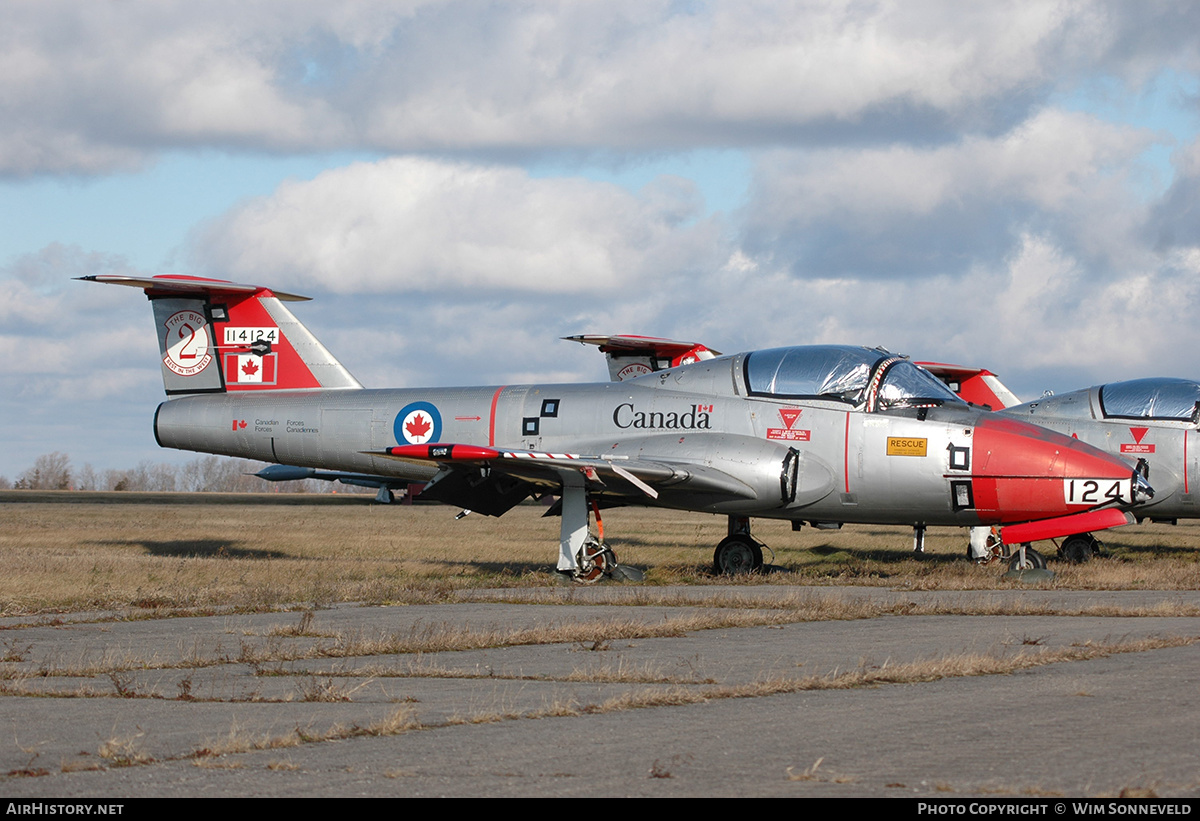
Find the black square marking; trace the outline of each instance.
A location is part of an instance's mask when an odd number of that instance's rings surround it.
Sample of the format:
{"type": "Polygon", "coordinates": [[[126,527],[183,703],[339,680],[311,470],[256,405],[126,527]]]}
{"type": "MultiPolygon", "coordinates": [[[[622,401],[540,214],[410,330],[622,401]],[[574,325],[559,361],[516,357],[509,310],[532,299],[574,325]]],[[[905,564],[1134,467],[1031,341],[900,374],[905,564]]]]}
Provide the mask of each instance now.
{"type": "Polygon", "coordinates": [[[540,421],[539,417],[527,417],[523,419],[522,431],[522,435],[527,436],[535,436],[539,435],[540,421]]]}
{"type": "Polygon", "coordinates": [[[967,509],[974,509],[973,492],[972,483],[969,481],[951,481],[952,506],[953,510],[957,511],[967,509]]]}
{"type": "Polygon", "coordinates": [[[559,404],[559,399],[544,399],[541,406],[540,417],[547,418],[556,418],[558,414],[559,404]]]}
{"type": "Polygon", "coordinates": [[[970,470],[970,447],[958,447],[951,444],[948,446],[949,458],[949,468],[953,470],[970,470]]]}

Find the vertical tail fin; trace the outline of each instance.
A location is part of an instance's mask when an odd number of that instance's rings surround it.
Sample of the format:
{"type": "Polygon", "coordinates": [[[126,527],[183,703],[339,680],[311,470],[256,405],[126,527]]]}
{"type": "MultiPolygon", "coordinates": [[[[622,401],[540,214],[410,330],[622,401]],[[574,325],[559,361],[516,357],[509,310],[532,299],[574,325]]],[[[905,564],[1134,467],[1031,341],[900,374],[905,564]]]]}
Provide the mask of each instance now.
{"type": "Polygon", "coordinates": [[[142,288],[152,304],[159,343],[164,387],[168,396],[201,393],[324,388],[355,389],[363,386],[294,316],[283,303],[309,298],[271,290],[265,287],[180,275],[145,277],[98,275],[81,279],[142,288]]]}
{"type": "Polygon", "coordinates": [[[930,362],[915,362],[921,367],[936,376],[964,400],[973,405],[996,411],[1022,403],[1021,400],[1012,392],[991,372],[985,369],[930,362]]]}

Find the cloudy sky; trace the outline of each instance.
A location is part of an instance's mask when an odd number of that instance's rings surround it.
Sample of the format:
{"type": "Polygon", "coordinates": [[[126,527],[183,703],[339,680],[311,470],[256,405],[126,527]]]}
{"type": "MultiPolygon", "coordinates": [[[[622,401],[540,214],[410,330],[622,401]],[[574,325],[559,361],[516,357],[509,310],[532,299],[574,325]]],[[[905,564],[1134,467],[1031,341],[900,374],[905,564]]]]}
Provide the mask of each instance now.
{"type": "Polygon", "coordinates": [[[149,307],[138,292],[72,281],[87,274],[184,272],[252,282],[315,296],[294,311],[369,387],[601,380],[607,374],[600,354],[555,338],[570,333],[636,333],[696,339],[725,352],[786,344],[845,342],[993,369],[1022,397],[1148,374],[1199,378],[1200,211],[1200,4],[1104,2],[521,2],[74,2],[2,0],[0,18],[0,400],[5,426],[0,475],[13,479],[40,454],[60,450],[101,470],[178,457],[156,449],[149,425],[162,391],[149,307]]]}

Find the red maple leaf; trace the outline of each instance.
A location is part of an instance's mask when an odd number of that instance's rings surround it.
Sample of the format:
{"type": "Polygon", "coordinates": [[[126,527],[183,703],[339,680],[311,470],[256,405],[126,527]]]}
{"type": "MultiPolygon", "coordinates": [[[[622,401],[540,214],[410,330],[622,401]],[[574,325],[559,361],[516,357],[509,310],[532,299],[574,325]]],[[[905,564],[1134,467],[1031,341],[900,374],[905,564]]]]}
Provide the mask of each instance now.
{"type": "Polygon", "coordinates": [[[409,434],[415,438],[419,438],[425,436],[431,428],[431,424],[424,419],[419,413],[412,421],[405,424],[405,428],[409,434]]]}
{"type": "Polygon", "coordinates": [[[241,367],[242,372],[249,376],[253,376],[260,368],[251,360],[247,360],[241,367]]]}

